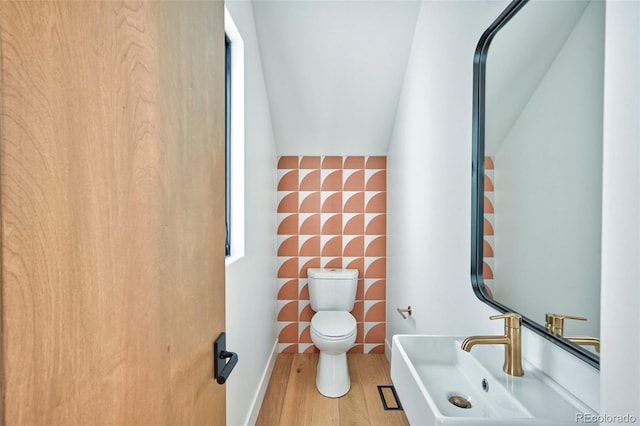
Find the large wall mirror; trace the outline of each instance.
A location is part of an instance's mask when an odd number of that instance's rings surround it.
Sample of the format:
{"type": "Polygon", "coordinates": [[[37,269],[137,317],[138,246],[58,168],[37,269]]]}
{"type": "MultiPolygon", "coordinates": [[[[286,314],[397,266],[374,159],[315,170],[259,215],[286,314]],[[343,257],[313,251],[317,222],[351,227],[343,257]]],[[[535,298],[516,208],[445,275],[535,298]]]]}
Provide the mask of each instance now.
{"type": "Polygon", "coordinates": [[[599,363],[602,181],[602,143],[605,4],[603,0],[514,0],[483,35],[476,51],[474,67],[474,95],[472,283],[478,297],[500,310],[520,313],[526,326],[596,367],[599,363]]]}

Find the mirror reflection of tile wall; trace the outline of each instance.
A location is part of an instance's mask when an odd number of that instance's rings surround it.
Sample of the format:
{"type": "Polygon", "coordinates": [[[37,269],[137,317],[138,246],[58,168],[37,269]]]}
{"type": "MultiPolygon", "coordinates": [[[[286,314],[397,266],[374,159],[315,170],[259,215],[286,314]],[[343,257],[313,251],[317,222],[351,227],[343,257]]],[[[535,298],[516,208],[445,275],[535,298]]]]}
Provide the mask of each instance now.
{"type": "Polygon", "coordinates": [[[494,194],[494,171],[495,169],[493,156],[485,156],[484,179],[484,194],[483,253],[483,276],[485,288],[490,296],[493,297],[494,261],[494,227],[495,223],[494,216],[494,207],[495,203],[494,194]]]}
{"type": "Polygon", "coordinates": [[[278,269],[277,277],[278,293],[278,352],[310,353],[318,351],[310,338],[310,323],[313,312],[309,303],[307,269],[311,267],[357,269],[359,273],[356,302],[352,313],[356,319],[358,331],[355,345],[349,353],[384,353],[386,306],[386,156],[281,156],[278,162],[278,205],[277,209],[278,269]]]}

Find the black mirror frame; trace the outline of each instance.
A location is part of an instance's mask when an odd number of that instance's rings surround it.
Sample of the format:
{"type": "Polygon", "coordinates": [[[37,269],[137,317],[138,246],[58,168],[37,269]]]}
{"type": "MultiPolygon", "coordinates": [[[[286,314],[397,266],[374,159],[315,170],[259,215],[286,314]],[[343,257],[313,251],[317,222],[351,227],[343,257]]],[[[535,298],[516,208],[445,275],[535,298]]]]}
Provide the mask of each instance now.
{"type": "MultiPolygon", "coordinates": [[[[472,196],[471,281],[474,292],[480,300],[501,312],[514,312],[510,308],[496,301],[487,294],[482,273],[483,266],[484,214],[484,168],[485,146],[485,117],[486,63],[488,51],[492,40],[498,32],[529,0],[513,0],[507,7],[482,35],[475,50],[473,69],[473,101],[472,144],[472,196]]],[[[524,326],[567,351],[595,368],[599,369],[599,358],[594,354],[583,348],[564,339],[549,333],[544,327],[524,315],[521,320],[524,326]]]]}

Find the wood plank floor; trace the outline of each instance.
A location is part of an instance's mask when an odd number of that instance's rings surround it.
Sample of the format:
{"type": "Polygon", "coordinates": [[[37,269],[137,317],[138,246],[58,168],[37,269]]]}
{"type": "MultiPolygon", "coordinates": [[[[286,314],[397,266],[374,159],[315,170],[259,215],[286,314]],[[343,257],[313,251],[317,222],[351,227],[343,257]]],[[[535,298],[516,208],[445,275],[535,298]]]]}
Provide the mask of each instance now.
{"type": "Polygon", "coordinates": [[[325,426],[336,425],[409,425],[403,410],[384,410],[376,385],[391,385],[389,364],[385,356],[380,354],[347,354],[352,389],[342,398],[327,398],[320,394],[315,387],[316,368],[319,354],[279,354],[277,358],[256,425],[261,426],[292,425],[296,426],[317,425],[325,426]]]}

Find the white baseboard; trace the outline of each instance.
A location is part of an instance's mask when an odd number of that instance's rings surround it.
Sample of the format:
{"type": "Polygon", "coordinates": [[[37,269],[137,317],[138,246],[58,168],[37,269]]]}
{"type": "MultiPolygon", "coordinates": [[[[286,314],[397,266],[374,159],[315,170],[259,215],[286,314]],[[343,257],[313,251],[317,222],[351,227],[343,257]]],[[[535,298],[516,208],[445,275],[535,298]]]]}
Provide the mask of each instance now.
{"type": "Polygon", "coordinates": [[[272,350],[271,355],[260,380],[259,386],[253,400],[246,420],[244,424],[247,425],[255,425],[262,405],[276,360],[278,354],[276,353],[277,345],[277,339],[274,343],[272,350]]]}

